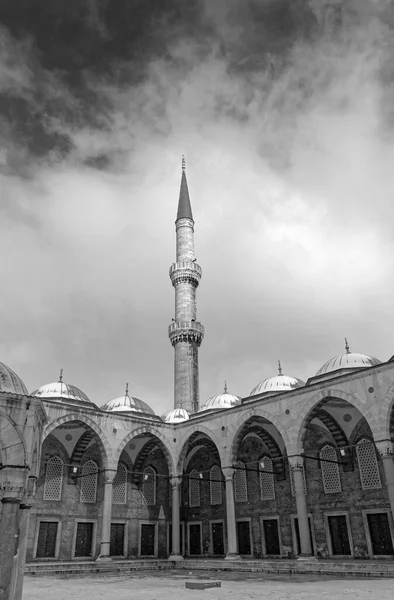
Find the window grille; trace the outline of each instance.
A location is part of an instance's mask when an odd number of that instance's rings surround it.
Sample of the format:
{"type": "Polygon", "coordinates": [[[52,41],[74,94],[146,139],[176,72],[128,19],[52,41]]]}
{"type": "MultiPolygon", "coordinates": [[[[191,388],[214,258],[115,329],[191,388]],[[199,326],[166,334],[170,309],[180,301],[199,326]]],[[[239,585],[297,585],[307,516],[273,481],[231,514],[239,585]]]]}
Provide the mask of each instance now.
{"type": "Polygon", "coordinates": [[[83,503],[95,503],[97,494],[97,487],[98,469],[97,465],[94,461],[90,460],[83,464],[82,469],[80,489],[80,501],[83,503]]]}
{"type": "MultiPolygon", "coordinates": [[[[290,474],[291,494],[293,498],[295,495],[294,473],[294,472],[292,468],[290,468],[290,474]]],[[[304,486],[304,494],[307,495],[307,488],[305,472],[305,468],[303,465],[302,470],[304,486]]]]}
{"type": "Polygon", "coordinates": [[[374,444],[370,443],[368,439],[363,439],[357,444],[356,449],[362,488],[363,490],[370,489],[381,489],[381,481],[374,444]]]}
{"type": "Polygon", "coordinates": [[[325,494],[336,493],[341,492],[341,483],[338,464],[334,464],[338,459],[336,451],[332,446],[326,445],[321,450],[319,454],[323,483],[324,490],[325,494]],[[325,460],[333,461],[335,462],[325,462],[325,460]]]}
{"type": "Polygon", "coordinates": [[[264,469],[259,465],[260,473],[260,480],[261,500],[271,500],[275,499],[275,488],[273,470],[273,462],[270,457],[264,456],[260,461],[260,463],[263,459],[264,465],[264,469]]]}
{"type": "Polygon", "coordinates": [[[61,500],[62,491],[63,475],[63,470],[64,464],[62,459],[56,456],[52,456],[47,462],[43,498],[45,500],[54,500],[58,501],[61,500]]]}
{"type": "Polygon", "coordinates": [[[142,491],[145,503],[148,506],[156,506],[156,473],[152,467],[145,467],[143,474],[143,489],[142,491]]]}
{"type": "Polygon", "coordinates": [[[210,501],[211,505],[217,505],[222,504],[222,475],[220,467],[214,464],[210,471],[210,501]]]}
{"type": "Polygon", "coordinates": [[[245,466],[243,462],[238,462],[236,466],[234,478],[234,490],[235,502],[246,502],[248,498],[247,489],[247,479],[246,470],[245,466]]]}
{"type": "Polygon", "coordinates": [[[197,470],[192,470],[189,475],[189,507],[200,507],[200,483],[199,474],[197,470]]]}
{"type": "Polygon", "coordinates": [[[127,470],[124,464],[118,464],[117,472],[114,478],[112,492],[112,500],[113,504],[126,504],[127,498],[127,470]]]}

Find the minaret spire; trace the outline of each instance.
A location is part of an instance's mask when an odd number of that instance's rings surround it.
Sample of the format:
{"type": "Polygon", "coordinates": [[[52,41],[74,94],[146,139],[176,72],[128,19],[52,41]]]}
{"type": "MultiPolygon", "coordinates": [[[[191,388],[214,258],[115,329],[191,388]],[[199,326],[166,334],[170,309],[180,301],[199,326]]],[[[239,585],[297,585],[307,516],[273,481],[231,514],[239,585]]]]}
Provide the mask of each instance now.
{"type": "Polygon", "coordinates": [[[176,222],[176,262],[170,267],[170,277],[175,290],[175,317],[169,328],[169,335],[170,341],[174,348],[175,359],[174,372],[174,408],[183,407],[190,413],[197,412],[199,404],[199,379],[198,350],[204,335],[204,328],[196,319],[196,291],[202,275],[201,267],[197,263],[194,254],[194,224],[185,170],[185,159],[183,155],[180,192],[176,222]]]}

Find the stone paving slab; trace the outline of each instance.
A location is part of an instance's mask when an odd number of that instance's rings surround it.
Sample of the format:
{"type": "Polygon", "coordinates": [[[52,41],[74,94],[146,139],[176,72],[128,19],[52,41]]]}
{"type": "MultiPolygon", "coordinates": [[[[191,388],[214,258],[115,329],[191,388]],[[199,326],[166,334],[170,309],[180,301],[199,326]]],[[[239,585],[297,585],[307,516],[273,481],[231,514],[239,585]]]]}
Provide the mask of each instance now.
{"type": "Polygon", "coordinates": [[[170,573],[143,574],[90,576],[69,578],[47,577],[36,578],[32,577],[25,578],[25,582],[23,600],[84,600],[88,599],[111,600],[190,600],[283,600],[332,600],[333,596],[337,600],[392,600],[394,588],[392,579],[342,579],[327,578],[320,576],[290,575],[286,577],[272,575],[232,573],[215,574],[215,579],[220,579],[222,587],[202,590],[185,589],[185,582],[189,579],[209,580],[209,574],[179,572],[178,570],[170,573]]]}

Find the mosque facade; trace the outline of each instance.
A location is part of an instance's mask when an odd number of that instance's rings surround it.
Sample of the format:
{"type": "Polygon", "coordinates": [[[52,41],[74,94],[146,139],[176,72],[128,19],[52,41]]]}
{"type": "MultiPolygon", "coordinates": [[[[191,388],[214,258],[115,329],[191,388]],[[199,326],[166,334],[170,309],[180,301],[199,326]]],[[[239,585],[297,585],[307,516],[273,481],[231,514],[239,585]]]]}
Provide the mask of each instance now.
{"type": "Polygon", "coordinates": [[[175,310],[168,337],[174,350],[174,407],[162,416],[155,415],[149,405],[131,394],[127,385],[123,394],[100,407],[76,386],[64,383],[62,371],[58,380],[29,393],[21,378],[0,362],[0,599],[21,599],[24,561],[69,561],[159,558],[181,561],[185,557],[220,557],[235,561],[249,558],[350,559],[393,559],[394,518],[394,356],[384,363],[371,356],[351,351],[346,341],[344,354],[329,360],[306,383],[279,370],[253,387],[249,396],[242,398],[227,390],[200,403],[198,355],[204,336],[204,327],[197,319],[196,291],[203,273],[194,256],[194,224],[184,162],[176,223],[176,261],[170,268],[170,279],[175,291],[175,310]]]}

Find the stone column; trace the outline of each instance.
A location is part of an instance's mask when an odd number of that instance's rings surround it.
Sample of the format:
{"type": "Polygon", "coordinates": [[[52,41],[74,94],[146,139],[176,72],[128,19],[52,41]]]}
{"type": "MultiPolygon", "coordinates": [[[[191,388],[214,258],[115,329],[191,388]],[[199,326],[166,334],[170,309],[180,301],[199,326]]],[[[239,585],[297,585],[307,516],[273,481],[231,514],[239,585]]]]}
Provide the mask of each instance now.
{"type": "Polygon", "coordinates": [[[12,596],[14,579],[14,570],[15,556],[17,551],[18,537],[18,523],[20,498],[14,497],[10,497],[4,496],[1,501],[2,503],[2,510],[0,524],[0,600],[12,600],[12,596]]]}
{"type": "Polygon", "coordinates": [[[301,555],[298,560],[313,559],[313,554],[311,545],[308,515],[307,505],[304,487],[304,462],[302,456],[293,456],[289,458],[290,467],[294,480],[294,486],[297,510],[298,524],[299,528],[301,551],[301,555]]]}
{"type": "Polygon", "coordinates": [[[392,442],[388,440],[386,441],[376,442],[376,446],[383,464],[389,501],[390,505],[391,512],[394,522],[394,468],[393,455],[394,451],[392,442]]]}
{"type": "Polygon", "coordinates": [[[178,561],[183,560],[183,557],[181,553],[180,542],[180,495],[181,477],[177,476],[171,479],[172,499],[172,551],[169,560],[178,561]]]}
{"type": "Polygon", "coordinates": [[[101,538],[100,553],[96,561],[108,561],[112,560],[110,557],[110,544],[111,526],[112,504],[113,481],[117,471],[106,469],[104,475],[104,493],[103,506],[102,519],[101,538]]]}
{"type": "Polygon", "coordinates": [[[15,590],[13,600],[22,600],[23,582],[26,558],[30,514],[31,505],[23,503],[19,508],[19,534],[18,557],[16,580],[15,590]]]}
{"type": "Polygon", "coordinates": [[[230,560],[241,560],[238,551],[238,542],[236,525],[235,512],[234,489],[234,474],[235,470],[232,468],[226,468],[224,472],[226,491],[226,507],[227,529],[228,544],[227,553],[225,559],[230,560]]]}

